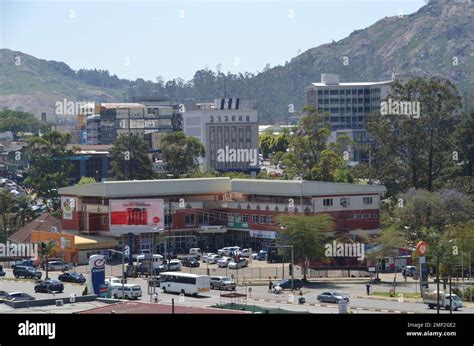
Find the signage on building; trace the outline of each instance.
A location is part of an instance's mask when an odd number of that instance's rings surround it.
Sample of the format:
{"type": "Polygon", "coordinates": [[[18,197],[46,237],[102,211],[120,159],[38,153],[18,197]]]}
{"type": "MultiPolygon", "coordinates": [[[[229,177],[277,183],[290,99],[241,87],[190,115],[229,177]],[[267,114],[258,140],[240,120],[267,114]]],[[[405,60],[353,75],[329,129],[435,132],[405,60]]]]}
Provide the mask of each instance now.
{"type": "Polygon", "coordinates": [[[268,239],[276,239],[276,232],[272,231],[265,231],[255,230],[251,230],[250,229],[249,234],[250,237],[268,239]]]}
{"type": "Polygon", "coordinates": [[[77,198],[71,197],[61,197],[61,207],[63,218],[64,219],[68,220],[72,220],[73,218],[73,214],[76,209],[77,203],[77,198]]]}
{"type": "Polygon", "coordinates": [[[205,234],[220,233],[226,233],[227,231],[227,229],[223,226],[201,226],[198,232],[201,234],[205,234]]]}
{"type": "Polygon", "coordinates": [[[131,232],[134,233],[145,233],[150,232],[154,228],[164,228],[164,216],[163,199],[134,199],[132,200],[110,200],[109,204],[110,216],[110,230],[112,233],[123,234],[131,232]]]}
{"type": "Polygon", "coordinates": [[[100,289],[101,285],[104,285],[105,281],[105,269],[106,261],[104,255],[92,255],[89,259],[89,268],[91,275],[89,282],[89,291],[93,294],[100,295],[100,289]]]}

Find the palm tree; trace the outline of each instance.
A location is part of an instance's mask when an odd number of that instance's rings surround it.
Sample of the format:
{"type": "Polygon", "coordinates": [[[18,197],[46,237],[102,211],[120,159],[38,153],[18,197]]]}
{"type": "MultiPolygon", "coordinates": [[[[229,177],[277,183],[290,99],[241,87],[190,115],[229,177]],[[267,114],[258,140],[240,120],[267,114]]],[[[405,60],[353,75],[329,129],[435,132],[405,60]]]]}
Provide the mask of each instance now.
{"type": "Polygon", "coordinates": [[[46,274],[45,279],[48,279],[48,258],[51,257],[54,252],[55,252],[56,242],[52,240],[51,239],[48,243],[42,242],[41,241],[39,249],[39,254],[43,263],[45,263],[45,268],[46,274]],[[45,261],[42,260],[45,259],[45,261]]]}

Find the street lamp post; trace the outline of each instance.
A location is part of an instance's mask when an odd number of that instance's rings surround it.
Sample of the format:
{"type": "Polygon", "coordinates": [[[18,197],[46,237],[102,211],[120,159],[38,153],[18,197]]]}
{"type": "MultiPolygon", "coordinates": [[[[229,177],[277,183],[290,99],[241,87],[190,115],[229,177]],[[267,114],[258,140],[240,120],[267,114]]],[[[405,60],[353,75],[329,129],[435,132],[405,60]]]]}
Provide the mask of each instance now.
{"type": "MultiPolygon", "coordinates": [[[[292,245],[274,245],[275,248],[290,248],[291,250],[291,290],[293,291],[294,272],[294,246],[292,245]]],[[[284,266],[284,263],[283,264],[284,266]]]]}
{"type": "Polygon", "coordinates": [[[125,296],[124,293],[125,275],[124,265],[125,261],[125,252],[123,252],[111,249],[108,249],[108,251],[121,254],[122,256],[122,291],[122,298],[126,297],[125,296]]]}

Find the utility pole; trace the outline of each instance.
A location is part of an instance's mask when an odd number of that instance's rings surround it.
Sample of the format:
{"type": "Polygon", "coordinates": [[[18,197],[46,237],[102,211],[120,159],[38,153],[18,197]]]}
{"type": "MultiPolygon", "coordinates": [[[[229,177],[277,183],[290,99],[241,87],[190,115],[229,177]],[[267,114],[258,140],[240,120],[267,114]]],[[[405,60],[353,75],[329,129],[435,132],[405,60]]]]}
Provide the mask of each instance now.
{"type": "Polygon", "coordinates": [[[439,276],[440,264],[440,255],[438,251],[437,251],[436,255],[437,255],[437,291],[437,314],[441,313],[440,312],[440,304],[439,306],[440,298],[439,286],[440,280],[439,276]]]}

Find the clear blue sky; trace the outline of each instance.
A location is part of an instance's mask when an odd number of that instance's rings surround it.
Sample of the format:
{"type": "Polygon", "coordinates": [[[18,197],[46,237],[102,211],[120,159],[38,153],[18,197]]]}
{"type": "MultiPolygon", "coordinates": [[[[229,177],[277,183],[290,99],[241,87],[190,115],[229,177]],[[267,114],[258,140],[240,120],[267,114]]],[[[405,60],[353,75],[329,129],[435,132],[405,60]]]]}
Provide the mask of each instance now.
{"type": "Polygon", "coordinates": [[[42,59],[62,61],[74,68],[95,68],[106,69],[122,78],[134,79],[139,78],[155,80],[156,76],[162,76],[165,80],[180,77],[186,80],[191,78],[196,70],[206,67],[215,70],[220,63],[224,72],[254,72],[262,70],[268,62],[272,66],[283,64],[298,53],[327,42],[344,38],[355,30],[365,28],[386,16],[413,13],[424,5],[424,0],[199,0],[151,0],[133,1],[129,0],[73,1],[60,0],[50,1],[0,0],[0,47],[20,51],[42,59]]]}

